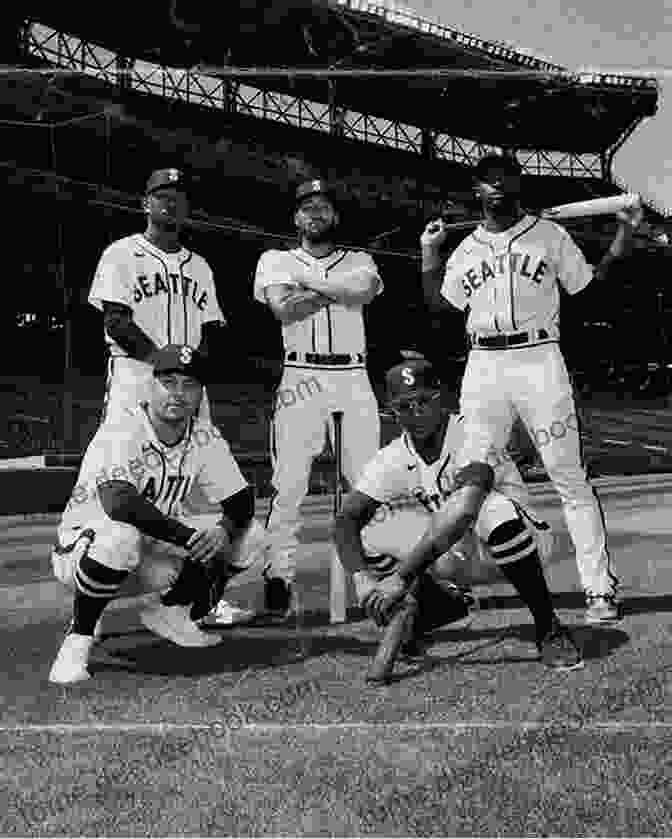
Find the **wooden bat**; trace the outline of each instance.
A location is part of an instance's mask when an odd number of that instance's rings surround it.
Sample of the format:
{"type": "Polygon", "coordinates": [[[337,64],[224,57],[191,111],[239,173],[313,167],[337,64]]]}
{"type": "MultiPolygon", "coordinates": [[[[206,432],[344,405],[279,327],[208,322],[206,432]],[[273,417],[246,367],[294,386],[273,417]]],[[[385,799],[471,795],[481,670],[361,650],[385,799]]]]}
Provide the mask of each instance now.
{"type": "Polygon", "coordinates": [[[410,638],[413,626],[419,607],[417,596],[419,589],[419,581],[417,577],[401,604],[384,630],[382,638],[366,678],[367,682],[377,684],[385,684],[389,682],[396,661],[403,643],[410,638]]]}
{"type": "MultiPolygon", "coordinates": [[[[330,560],[330,624],[345,623],[347,616],[348,586],[347,576],[337,552],[336,547],[332,545],[330,560]]],[[[342,425],[343,411],[336,411],[332,413],[334,424],[335,489],[334,496],[334,519],[340,512],[342,507],[343,491],[342,425]]]]}
{"type": "MultiPolygon", "coordinates": [[[[635,193],[627,193],[621,195],[584,200],[556,206],[541,210],[539,214],[546,219],[558,220],[607,215],[613,215],[626,208],[632,207],[641,202],[641,197],[635,193]]],[[[444,230],[461,230],[474,229],[482,220],[468,220],[457,222],[450,222],[444,217],[444,230]]]]}

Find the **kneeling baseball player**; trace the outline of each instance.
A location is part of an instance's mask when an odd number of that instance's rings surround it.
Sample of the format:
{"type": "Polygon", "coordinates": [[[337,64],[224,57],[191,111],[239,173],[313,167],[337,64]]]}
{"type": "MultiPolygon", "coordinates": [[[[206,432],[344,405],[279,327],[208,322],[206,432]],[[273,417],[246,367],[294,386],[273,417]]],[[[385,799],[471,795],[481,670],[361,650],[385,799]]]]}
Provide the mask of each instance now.
{"type": "Polygon", "coordinates": [[[471,562],[494,562],[531,611],[535,623],[537,648],[544,665],[560,671],[582,666],[582,657],[570,634],[555,615],[539,552],[550,552],[549,527],[529,512],[523,479],[507,453],[491,454],[489,463],[462,463],[460,457],[464,434],[461,416],[451,414],[442,406],[440,381],[429,361],[415,357],[391,369],[386,376],[388,403],[404,431],[369,462],[352,493],[348,495],[336,524],[335,538],[343,566],[353,574],[359,604],[378,625],[385,627],[411,588],[416,597],[419,608],[402,652],[421,653],[429,631],[468,615],[468,597],[451,581],[466,555],[471,562]],[[409,508],[408,499],[418,502],[415,509],[409,508]]]}
{"type": "Polygon", "coordinates": [[[117,424],[103,424],[86,450],[76,485],[58,528],[58,542],[51,557],[55,576],[74,591],[74,617],[48,677],[52,683],[70,684],[89,678],[88,663],[105,606],[116,598],[134,596],[151,591],[162,593],[139,614],[142,624],[155,633],[183,647],[203,647],[220,643],[222,636],[203,632],[198,623],[220,599],[225,586],[232,576],[251,568],[258,561],[261,576],[266,534],[254,518],[254,495],[217,427],[196,417],[207,372],[205,357],[189,346],[168,345],[154,355],[150,400],[126,411],[117,424]],[[190,515],[190,503],[201,493],[211,505],[221,504],[221,514],[190,515]]]}

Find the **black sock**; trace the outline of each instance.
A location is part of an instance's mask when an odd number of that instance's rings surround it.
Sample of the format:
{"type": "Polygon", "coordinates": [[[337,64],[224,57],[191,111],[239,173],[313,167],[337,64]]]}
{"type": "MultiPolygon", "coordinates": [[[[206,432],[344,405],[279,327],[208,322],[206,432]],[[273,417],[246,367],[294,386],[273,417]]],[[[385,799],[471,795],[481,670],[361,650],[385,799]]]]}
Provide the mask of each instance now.
{"type": "Polygon", "coordinates": [[[93,597],[78,591],[75,594],[72,624],[69,631],[77,634],[93,636],[96,624],[106,606],[111,600],[106,598],[98,597],[93,597]]]}
{"type": "Polygon", "coordinates": [[[525,604],[530,610],[534,619],[538,636],[542,637],[551,629],[556,619],[555,613],[553,608],[551,594],[548,588],[539,556],[536,550],[519,560],[498,565],[499,569],[516,590],[525,604]]]}

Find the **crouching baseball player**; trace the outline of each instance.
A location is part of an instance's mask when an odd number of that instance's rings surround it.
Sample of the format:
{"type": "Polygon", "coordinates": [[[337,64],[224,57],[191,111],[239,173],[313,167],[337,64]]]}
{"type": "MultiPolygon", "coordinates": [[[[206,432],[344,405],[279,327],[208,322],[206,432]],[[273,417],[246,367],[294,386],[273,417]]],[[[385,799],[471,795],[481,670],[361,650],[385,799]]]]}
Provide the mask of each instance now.
{"type": "Polygon", "coordinates": [[[58,529],[58,542],[51,557],[55,576],[74,591],[73,620],[48,677],[52,683],[69,684],[90,678],[87,666],[104,608],[115,598],[133,596],[151,591],[162,593],[139,614],[144,627],[183,647],[205,647],[221,642],[221,635],[204,633],[197,624],[216,604],[231,577],[258,564],[261,579],[265,541],[265,530],[254,519],[254,495],[216,426],[196,418],[207,370],[204,356],[189,346],[169,345],[156,353],[149,401],[127,411],[117,424],[103,423],[86,451],[79,477],[58,529]],[[199,492],[211,505],[221,504],[221,514],[190,515],[199,492]]]}
{"type": "Polygon", "coordinates": [[[464,437],[462,417],[450,414],[442,405],[440,382],[430,362],[416,357],[392,368],[386,375],[389,404],[404,432],[380,451],[366,467],[353,492],[347,496],[336,526],[336,542],[343,565],[353,574],[359,603],[378,625],[385,625],[412,583],[419,577],[419,610],[406,652],[420,652],[427,632],[468,614],[468,596],[450,581],[463,561],[495,563],[533,614],[536,632],[536,643],[542,662],[553,669],[564,670],[582,666],[582,657],[567,629],[562,626],[553,608],[539,553],[550,553],[551,539],[540,537],[551,529],[529,512],[523,480],[514,463],[505,453],[489,455],[490,462],[462,462],[460,455],[464,437]]]}

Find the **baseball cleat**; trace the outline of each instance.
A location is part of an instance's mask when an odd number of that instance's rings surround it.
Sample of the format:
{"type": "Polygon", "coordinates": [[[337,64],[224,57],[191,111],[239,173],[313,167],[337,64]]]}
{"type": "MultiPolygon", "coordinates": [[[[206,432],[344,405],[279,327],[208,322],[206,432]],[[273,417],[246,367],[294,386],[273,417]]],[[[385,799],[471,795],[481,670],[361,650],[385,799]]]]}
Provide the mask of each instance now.
{"type": "Polygon", "coordinates": [[[621,619],[621,613],[620,606],[614,594],[596,595],[586,594],[586,603],[585,622],[591,624],[596,624],[616,622],[621,619]]]}
{"type": "Polygon", "coordinates": [[[226,601],[222,600],[203,618],[198,622],[201,627],[222,626],[226,627],[245,624],[249,623],[254,620],[256,616],[256,612],[252,610],[240,608],[226,601]]]}
{"type": "Polygon", "coordinates": [[[266,578],[264,588],[265,610],[266,616],[283,620],[288,619],[294,613],[293,604],[292,588],[285,580],[278,578],[266,578]]]}
{"type": "Polygon", "coordinates": [[[581,654],[568,629],[558,623],[537,643],[541,661],[549,668],[558,671],[567,671],[583,667],[584,662],[581,654]]]}
{"type": "Polygon", "coordinates": [[[166,606],[162,604],[156,604],[142,611],[140,615],[140,620],[145,627],[154,633],[182,647],[207,647],[219,644],[222,639],[220,635],[203,632],[189,616],[190,607],[181,605],[166,606]]]}
{"type": "Polygon", "coordinates": [[[92,678],[87,668],[91,648],[94,642],[94,637],[75,633],[69,633],[64,640],[53,664],[49,676],[49,682],[64,685],[77,683],[92,678]]]}

